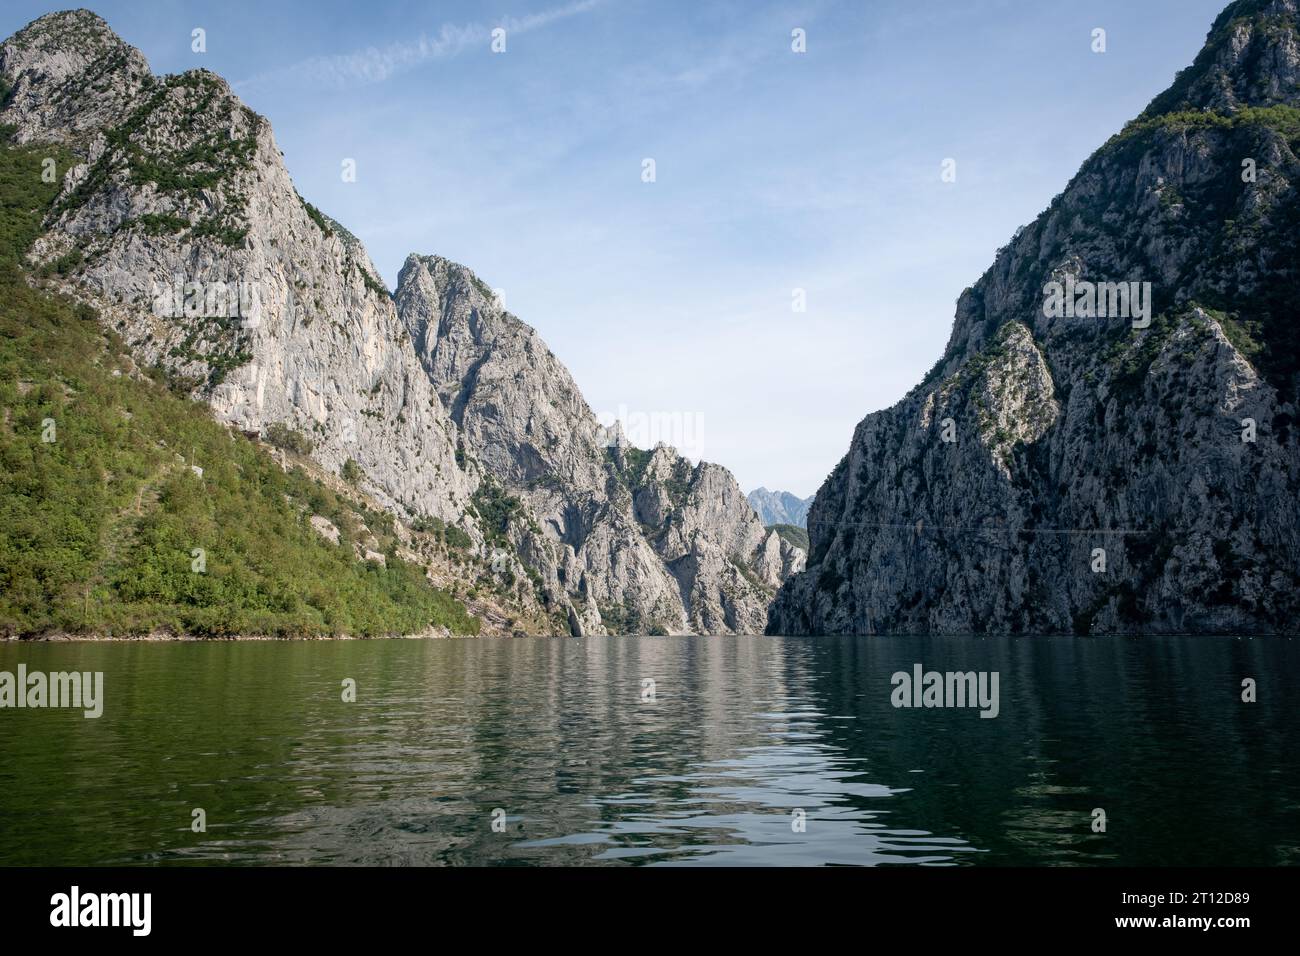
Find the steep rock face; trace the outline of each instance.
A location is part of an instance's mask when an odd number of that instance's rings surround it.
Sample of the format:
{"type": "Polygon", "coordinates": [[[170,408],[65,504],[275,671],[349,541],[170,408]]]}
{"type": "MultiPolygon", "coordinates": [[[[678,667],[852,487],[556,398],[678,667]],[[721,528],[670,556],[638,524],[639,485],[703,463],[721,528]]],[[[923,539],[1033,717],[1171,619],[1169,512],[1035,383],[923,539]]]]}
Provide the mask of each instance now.
{"type": "Polygon", "coordinates": [[[18,126],[18,139],[67,141],[83,159],[67,172],[54,219],[31,255],[65,273],[70,291],[95,303],[145,364],[161,366],[211,404],[221,419],[254,432],[276,422],[303,432],[314,442],[316,459],[337,472],[349,458],[359,464],[367,490],[403,513],[458,519],[476,482],[456,464],[454,435],[361,244],[298,197],[267,122],[240,103],[222,79],[204,70],[155,79],[138,52],[125,47],[94,14],[81,12],[43,17],[0,47],[0,64],[15,90],[0,119],[18,126]]]}
{"type": "Polygon", "coordinates": [[[801,553],[762,527],[728,471],[710,463],[693,464],[663,445],[650,452],[633,448],[599,424],[569,374],[532,329],[501,308],[488,287],[467,269],[436,256],[411,256],[401,271],[395,300],[435,389],[470,450],[508,494],[521,498],[536,527],[521,530],[516,546],[534,553],[548,590],[565,594],[580,608],[578,622],[584,630],[599,628],[713,632],[760,632],[772,592],[801,561],[801,553]]]}
{"type": "Polygon", "coordinates": [[[867,416],[856,429],[849,452],[819,491],[809,515],[809,569],[787,582],[770,612],[771,633],[1291,631],[1300,605],[1300,459],[1295,424],[1300,351],[1294,304],[1300,291],[1300,61],[1295,0],[1239,0],[1220,15],[1200,56],[1142,115],[1095,154],[1046,212],[1016,235],[979,282],[961,295],[949,347],[925,381],[893,408],[867,416]],[[1140,284],[1125,311],[1117,288],[1103,289],[1089,316],[1088,283],[1150,283],[1146,310],[1140,284]],[[1072,291],[1070,311],[1055,307],[1053,285],[1072,291]]]}

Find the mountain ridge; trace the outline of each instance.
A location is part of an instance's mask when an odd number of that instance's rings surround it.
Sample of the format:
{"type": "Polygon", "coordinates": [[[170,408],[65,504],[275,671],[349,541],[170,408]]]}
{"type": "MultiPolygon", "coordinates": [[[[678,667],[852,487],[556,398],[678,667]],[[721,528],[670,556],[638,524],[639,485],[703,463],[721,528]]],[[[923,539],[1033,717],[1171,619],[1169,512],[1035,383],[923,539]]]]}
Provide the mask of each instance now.
{"type": "MultiPolygon", "coordinates": [[[[644,627],[670,633],[761,630],[775,587],[802,562],[802,553],[759,524],[728,471],[716,465],[691,466],[670,450],[596,446],[589,410],[569,375],[535,334],[513,327],[474,274],[440,267],[435,281],[390,294],[358,239],[297,194],[267,120],[244,106],[223,78],[202,69],[155,78],[145,59],[88,10],[46,14],[0,45],[0,74],[6,86],[0,118],[14,144],[59,143],[77,154],[27,261],[57,287],[94,306],[142,365],[162,368],[172,382],[233,427],[259,438],[273,428],[304,435],[312,458],[328,471],[348,476],[404,523],[453,529],[530,615],[545,615],[551,632],[585,634],[644,627]],[[555,425],[570,411],[580,425],[553,429],[551,438],[568,443],[553,455],[480,410],[487,372],[506,368],[520,378],[503,394],[555,425]],[[420,322],[401,312],[433,307],[458,319],[431,325],[449,337],[479,327],[496,329],[528,354],[485,348],[479,367],[454,361],[456,349],[474,338],[414,343],[420,322]],[[480,440],[490,430],[513,444],[480,440]],[[556,488],[529,487],[540,478],[556,488]]],[[[480,573],[466,569],[465,588],[484,583],[480,573]]]]}

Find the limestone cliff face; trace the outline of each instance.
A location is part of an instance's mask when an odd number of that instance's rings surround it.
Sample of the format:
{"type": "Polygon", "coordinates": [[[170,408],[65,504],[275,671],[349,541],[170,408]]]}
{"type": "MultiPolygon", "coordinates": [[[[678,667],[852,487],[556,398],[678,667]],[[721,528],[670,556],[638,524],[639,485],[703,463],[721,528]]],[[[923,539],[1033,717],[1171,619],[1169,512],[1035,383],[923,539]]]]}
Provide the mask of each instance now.
{"type": "Polygon", "coordinates": [[[1240,0],[1223,11],[1197,61],[1141,115],[1095,154],[1045,213],[1015,236],[978,283],[961,295],[949,347],[927,379],[894,407],[863,419],[846,455],[820,490],[809,514],[809,569],[787,582],[771,611],[771,633],[1293,631],[1300,604],[1300,452],[1296,427],[1300,339],[1294,311],[1300,288],[1300,60],[1296,0],[1240,0]],[[1150,311],[1144,318],[1141,284],[1125,310],[1117,287],[1103,287],[1090,311],[1087,283],[1150,283],[1150,311]],[[1052,283],[1072,291],[1070,311],[1054,307],[1052,283]]]}
{"type": "Polygon", "coordinates": [[[728,471],[710,463],[694,465],[664,445],[650,452],[634,448],[602,428],[569,374],[532,329],[502,308],[486,285],[467,269],[436,256],[410,256],[400,274],[395,299],[429,377],[466,446],[507,493],[520,499],[532,523],[520,527],[517,547],[537,557],[535,566],[552,592],[566,595],[578,610],[576,622],[584,631],[606,625],[620,629],[705,632],[761,632],[772,591],[801,564],[802,553],[763,528],[728,471]]]}
{"type": "Polygon", "coordinates": [[[774,590],[799,564],[800,555],[770,540],[724,469],[607,444],[573,381],[534,331],[491,304],[490,293],[469,271],[434,258],[411,257],[395,304],[358,239],[298,196],[267,121],[244,106],[220,77],[203,70],[156,78],[144,58],[88,10],[44,16],[0,45],[0,122],[17,142],[55,144],[73,160],[58,167],[63,192],[30,256],[55,285],[93,304],[143,365],[157,367],[232,426],[251,432],[290,428],[312,442],[311,457],[333,473],[344,473],[406,522],[456,527],[480,563],[464,565],[465,585],[506,587],[560,630],[760,631],[774,590]],[[671,489],[657,493],[641,459],[665,457],[671,489]],[[643,525],[638,494],[659,520],[643,525]]]}
{"type": "Polygon", "coordinates": [[[426,514],[453,521],[461,514],[475,481],[456,466],[454,437],[374,268],[358,242],[304,203],[288,176],[268,122],[242,105],[221,78],[205,71],[155,78],[138,52],[126,46],[93,14],[82,12],[46,16],[0,46],[0,73],[14,85],[0,122],[16,126],[18,141],[60,141],[72,147],[78,161],[63,177],[63,191],[47,233],[32,250],[35,259],[58,265],[76,294],[92,299],[145,364],[160,365],[210,403],[220,418],[254,432],[276,422],[300,430],[316,444],[315,457],[336,472],[349,457],[361,467],[366,488],[405,515],[426,514]]]}

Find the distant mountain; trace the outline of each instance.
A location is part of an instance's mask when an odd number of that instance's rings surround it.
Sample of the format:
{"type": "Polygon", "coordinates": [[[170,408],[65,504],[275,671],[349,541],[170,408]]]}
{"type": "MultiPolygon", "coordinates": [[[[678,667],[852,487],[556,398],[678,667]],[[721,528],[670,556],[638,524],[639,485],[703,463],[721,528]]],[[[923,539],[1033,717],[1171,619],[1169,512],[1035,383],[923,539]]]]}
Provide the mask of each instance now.
{"type": "Polygon", "coordinates": [[[1296,429],[1300,349],[1300,41],[1298,0],[1237,0],[1219,15],[1200,54],[1145,111],[1094,153],[1036,221],[1016,232],[981,279],[960,295],[949,345],[926,379],[897,404],[860,421],[847,454],[821,487],[810,512],[808,570],[787,582],[772,608],[770,634],[954,633],[1258,633],[1295,631],[1300,604],[1300,429],[1296,429]]]}
{"type": "Polygon", "coordinates": [[[747,500],[765,526],[784,524],[806,527],[807,514],[814,497],[802,499],[788,492],[780,491],[773,492],[761,487],[748,493],[747,500]]]}

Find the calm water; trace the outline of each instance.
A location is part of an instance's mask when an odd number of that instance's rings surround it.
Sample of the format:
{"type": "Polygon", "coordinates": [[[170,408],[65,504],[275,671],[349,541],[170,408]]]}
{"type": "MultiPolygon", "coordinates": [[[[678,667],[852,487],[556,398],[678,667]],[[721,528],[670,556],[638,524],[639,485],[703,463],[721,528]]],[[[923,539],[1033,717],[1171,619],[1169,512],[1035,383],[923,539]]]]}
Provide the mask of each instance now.
{"type": "Polygon", "coordinates": [[[0,864],[314,863],[415,864],[1205,864],[1300,864],[1300,642],[1284,639],[789,639],[756,637],[284,643],[0,645],[0,669],[104,671],[105,715],[89,721],[78,711],[0,710],[0,864]],[[976,710],[894,709],[889,676],[918,662],[928,669],[999,671],[1000,715],[982,720],[976,710]],[[1239,701],[1244,676],[1258,681],[1258,703],[1239,701]],[[207,833],[191,832],[192,808],[206,810],[207,833]],[[1091,811],[1106,810],[1107,833],[1091,833],[1091,811]],[[357,681],[357,702],[341,701],[343,679],[357,681]],[[791,830],[795,809],[806,812],[806,832],[791,830]],[[654,679],[655,701],[641,701],[644,678],[654,679]],[[493,832],[495,808],[506,812],[506,832],[493,832]]]}

